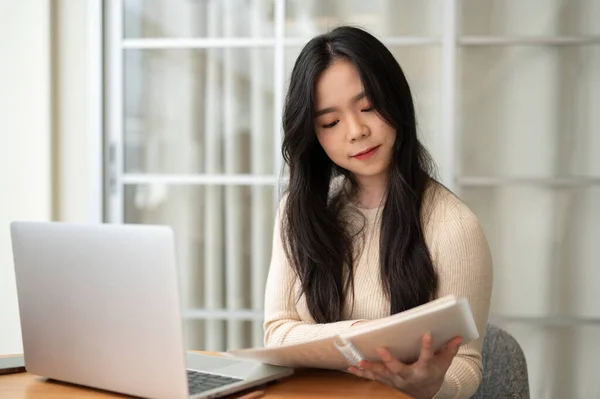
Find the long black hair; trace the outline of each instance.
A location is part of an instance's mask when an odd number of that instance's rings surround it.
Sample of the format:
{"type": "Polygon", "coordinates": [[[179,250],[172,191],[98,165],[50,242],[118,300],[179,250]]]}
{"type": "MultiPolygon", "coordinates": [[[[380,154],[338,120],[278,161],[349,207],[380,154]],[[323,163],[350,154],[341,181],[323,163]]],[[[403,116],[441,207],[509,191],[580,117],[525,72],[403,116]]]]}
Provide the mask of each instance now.
{"type": "Polygon", "coordinates": [[[427,302],[433,298],[437,289],[437,277],[430,254],[425,242],[422,224],[423,201],[426,189],[433,180],[433,163],[430,156],[418,139],[416,118],[411,92],[403,71],[390,51],[376,37],[361,29],[344,25],[311,39],[301,51],[294,65],[284,106],[283,121],[284,136],[282,150],[290,175],[283,212],[281,233],[286,254],[299,279],[311,315],[317,323],[333,322],[341,320],[346,297],[353,288],[354,237],[340,211],[344,205],[342,199],[331,199],[330,190],[332,179],[341,174],[353,182],[352,176],[331,161],[317,140],[315,130],[315,85],[318,78],[335,60],[342,59],[350,61],[358,71],[367,97],[373,108],[397,131],[385,201],[381,215],[380,248],[380,270],[383,287],[391,303],[391,315],[427,302]]]}

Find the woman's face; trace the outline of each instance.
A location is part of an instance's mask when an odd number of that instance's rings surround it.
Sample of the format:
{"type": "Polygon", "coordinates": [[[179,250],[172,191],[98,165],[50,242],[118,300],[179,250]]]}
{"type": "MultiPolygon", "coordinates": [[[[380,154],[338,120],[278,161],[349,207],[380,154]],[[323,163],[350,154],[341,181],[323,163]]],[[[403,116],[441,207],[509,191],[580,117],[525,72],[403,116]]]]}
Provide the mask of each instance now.
{"type": "Polygon", "coordinates": [[[358,181],[376,178],[386,178],[391,162],[396,134],[396,130],[371,108],[358,72],[350,61],[341,59],[336,61],[322,73],[316,83],[315,110],[316,110],[315,127],[317,138],[325,152],[336,165],[353,173],[358,181]]]}

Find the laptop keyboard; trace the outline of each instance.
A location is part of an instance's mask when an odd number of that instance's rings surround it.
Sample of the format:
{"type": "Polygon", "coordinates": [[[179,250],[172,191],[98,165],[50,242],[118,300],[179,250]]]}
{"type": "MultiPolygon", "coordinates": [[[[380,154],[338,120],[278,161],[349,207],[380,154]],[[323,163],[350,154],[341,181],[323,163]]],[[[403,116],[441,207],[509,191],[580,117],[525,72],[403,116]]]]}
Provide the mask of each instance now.
{"type": "Polygon", "coordinates": [[[187,370],[189,391],[189,395],[194,395],[203,392],[216,388],[242,381],[243,380],[239,379],[195,371],[187,370]]]}

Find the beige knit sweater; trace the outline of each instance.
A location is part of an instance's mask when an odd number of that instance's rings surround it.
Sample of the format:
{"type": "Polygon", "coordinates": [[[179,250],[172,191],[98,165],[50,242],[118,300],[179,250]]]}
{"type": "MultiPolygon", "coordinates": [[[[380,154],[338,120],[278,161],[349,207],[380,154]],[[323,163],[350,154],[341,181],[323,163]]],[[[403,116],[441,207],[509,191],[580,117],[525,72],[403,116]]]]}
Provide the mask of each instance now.
{"type": "MultiPolygon", "coordinates": [[[[481,350],[487,324],[493,278],[492,261],[488,244],[477,218],[463,202],[441,186],[436,185],[427,192],[424,209],[429,209],[429,217],[423,217],[425,237],[439,277],[438,297],[450,294],[468,299],[480,334],[480,338],[460,348],[445,377],[444,382],[434,399],[449,398],[470,398],[480,385],[482,371],[481,350]]],[[[304,296],[298,300],[299,284],[284,252],[280,234],[280,213],[277,217],[274,230],[272,256],[265,294],[265,346],[271,346],[301,342],[333,334],[350,328],[355,321],[377,319],[390,315],[390,304],[380,284],[379,263],[379,244],[380,208],[370,210],[355,208],[365,215],[368,224],[364,230],[365,244],[355,266],[354,287],[354,304],[347,303],[343,321],[317,325],[308,310],[304,296]]]]}

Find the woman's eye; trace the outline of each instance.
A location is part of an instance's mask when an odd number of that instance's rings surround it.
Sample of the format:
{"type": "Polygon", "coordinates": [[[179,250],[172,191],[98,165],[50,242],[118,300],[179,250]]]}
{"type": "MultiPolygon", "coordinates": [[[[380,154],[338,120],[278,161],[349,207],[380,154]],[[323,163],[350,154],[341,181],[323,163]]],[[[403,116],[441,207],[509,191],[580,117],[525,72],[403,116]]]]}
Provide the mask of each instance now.
{"type": "Polygon", "coordinates": [[[363,109],[362,108],[361,112],[369,112],[373,110],[373,108],[372,107],[368,107],[363,109]]]}
{"type": "Polygon", "coordinates": [[[330,122],[332,123],[322,125],[323,128],[331,128],[335,126],[339,121],[335,120],[337,121],[330,122]]]}

